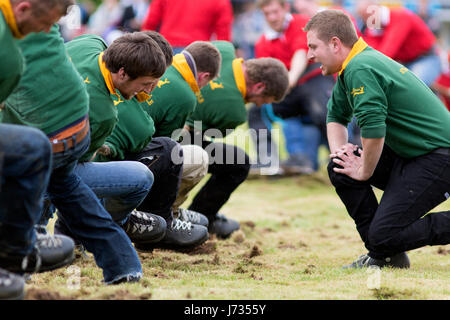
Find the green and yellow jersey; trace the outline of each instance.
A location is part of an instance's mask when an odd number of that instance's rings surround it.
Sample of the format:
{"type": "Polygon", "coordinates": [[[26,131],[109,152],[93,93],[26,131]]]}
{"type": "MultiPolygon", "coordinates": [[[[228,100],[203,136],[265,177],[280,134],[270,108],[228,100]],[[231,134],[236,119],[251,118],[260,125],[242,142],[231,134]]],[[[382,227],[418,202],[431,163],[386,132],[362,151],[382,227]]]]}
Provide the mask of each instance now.
{"type": "Polygon", "coordinates": [[[86,153],[80,160],[80,162],[91,160],[98,148],[102,146],[106,139],[112,132],[118,120],[117,115],[117,105],[124,102],[122,97],[117,93],[112,80],[110,71],[106,67],[102,59],[103,53],[107,46],[103,39],[94,35],[84,35],[74,39],[66,44],[66,48],[71,60],[83,79],[89,96],[89,117],[91,132],[91,143],[89,149],[86,153]]]}
{"type": "Polygon", "coordinates": [[[47,134],[51,134],[81,118],[87,114],[89,100],[83,80],[68,58],[62,38],[59,31],[59,27],[56,23],[48,33],[33,33],[18,42],[26,62],[26,69],[18,85],[5,102],[6,107],[3,113],[3,122],[32,126],[40,129],[47,134]]]}
{"type": "Polygon", "coordinates": [[[130,100],[124,102],[117,106],[119,120],[112,133],[106,140],[105,143],[110,149],[112,153],[107,157],[98,154],[94,161],[124,160],[127,154],[138,153],[149,144],[155,131],[155,128],[153,120],[142,108],[139,101],[135,97],[130,100]]]}
{"type": "Polygon", "coordinates": [[[361,130],[361,137],[366,138],[385,138],[385,143],[401,157],[410,158],[426,154],[437,148],[450,147],[450,114],[442,103],[432,91],[407,68],[368,46],[363,39],[358,40],[343,65],[343,69],[340,73],[331,98],[328,104],[328,115],[327,122],[336,122],[346,126],[351,120],[354,115],[361,130]]]}
{"type": "Polygon", "coordinates": [[[227,129],[232,130],[247,120],[247,114],[245,104],[246,87],[245,80],[242,68],[243,59],[237,59],[235,55],[235,48],[231,43],[224,41],[214,41],[213,43],[218,49],[222,57],[220,76],[201,89],[201,93],[203,98],[187,121],[186,124],[193,128],[196,121],[199,125],[195,129],[201,130],[214,129],[218,129],[225,137],[227,129]]]}
{"type": "Polygon", "coordinates": [[[169,67],[161,78],[157,86],[152,93],[151,98],[141,104],[142,108],[147,112],[154,121],[156,131],[154,137],[162,136],[171,137],[176,130],[183,128],[187,118],[192,114],[197,104],[197,98],[201,101],[200,92],[194,75],[183,54],[178,54],[174,56],[173,64],[169,67]]]}
{"type": "Polygon", "coordinates": [[[9,0],[0,0],[0,44],[1,48],[0,53],[0,104],[5,100],[18,84],[24,69],[24,60],[15,39],[23,38],[19,31],[15,20],[11,5],[9,0]]]}

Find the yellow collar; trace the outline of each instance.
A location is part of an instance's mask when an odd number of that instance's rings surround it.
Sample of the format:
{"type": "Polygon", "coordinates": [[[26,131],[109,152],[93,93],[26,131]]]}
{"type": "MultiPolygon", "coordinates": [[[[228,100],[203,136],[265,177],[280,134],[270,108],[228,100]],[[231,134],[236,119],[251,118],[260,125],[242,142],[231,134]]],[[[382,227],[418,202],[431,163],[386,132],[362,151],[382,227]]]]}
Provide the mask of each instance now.
{"type": "Polygon", "coordinates": [[[367,48],[368,44],[360,37],[358,41],[355,43],[353,47],[343,64],[342,67],[341,71],[339,71],[339,76],[342,73],[348,64],[356,55],[360,54],[363,50],[367,48]]]}
{"type": "Polygon", "coordinates": [[[6,22],[8,25],[15,38],[21,39],[24,37],[20,32],[17,25],[12,8],[10,1],[11,0],[0,0],[0,10],[2,11],[5,18],[6,22]]]}
{"type": "Polygon", "coordinates": [[[234,76],[238,90],[240,91],[244,99],[246,98],[246,87],[245,78],[242,67],[242,63],[245,61],[241,58],[236,58],[238,59],[234,59],[232,65],[234,76]]]}
{"type": "Polygon", "coordinates": [[[184,79],[189,85],[191,89],[195,94],[199,102],[201,102],[202,98],[200,90],[196,79],[183,54],[177,54],[173,57],[173,61],[172,66],[181,74],[184,79]]]}
{"type": "Polygon", "coordinates": [[[105,63],[103,60],[103,58],[104,52],[101,52],[98,60],[100,69],[107,87],[110,93],[111,94],[117,96],[120,100],[120,97],[118,93],[116,92],[112,79],[111,73],[107,68],[105,63]]]}
{"type": "Polygon", "coordinates": [[[147,101],[152,98],[152,95],[150,94],[145,93],[147,92],[141,92],[136,95],[136,99],[141,103],[147,101]]]}

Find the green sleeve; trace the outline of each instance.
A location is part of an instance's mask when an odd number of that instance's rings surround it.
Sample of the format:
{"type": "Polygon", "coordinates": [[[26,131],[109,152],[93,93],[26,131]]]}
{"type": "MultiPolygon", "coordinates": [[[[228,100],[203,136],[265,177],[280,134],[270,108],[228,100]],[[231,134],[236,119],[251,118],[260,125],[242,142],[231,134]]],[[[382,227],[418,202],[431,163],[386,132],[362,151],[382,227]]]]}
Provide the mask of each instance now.
{"type": "Polygon", "coordinates": [[[364,138],[382,138],[386,136],[386,127],[387,109],[388,103],[383,84],[384,80],[382,76],[373,73],[373,70],[364,68],[353,70],[345,74],[345,81],[350,99],[358,125],[361,130],[361,136],[364,138]]]}
{"type": "Polygon", "coordinates": [[[346,93],[342,86],[341,81],[338,81],[333,89],[332,95],[327,105],[328,112],[327,115],[327,123],[336,122],[345,126],[346,127],[351,122],[353,115],[353,111],[351,107],[348,102],[347,98],[346,93]]]}

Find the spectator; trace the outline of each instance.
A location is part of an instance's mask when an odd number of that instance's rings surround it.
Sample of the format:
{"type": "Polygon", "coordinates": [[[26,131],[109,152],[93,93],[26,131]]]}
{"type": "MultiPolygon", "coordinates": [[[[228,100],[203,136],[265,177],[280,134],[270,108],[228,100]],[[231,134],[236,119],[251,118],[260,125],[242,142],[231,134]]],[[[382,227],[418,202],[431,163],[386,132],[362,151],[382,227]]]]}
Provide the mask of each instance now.
{"type": "MultiPolygon", "coordinates": [[[[103,0],[99,7],[95,11],[89,18],[88,27],[87,33],[96,34],[107,40],[109,33],[115,30],[119,24],[123,16],[124,11],[124,7],[119,0],[103,0]]],[[[106,41],[109,45],[114,39],[114,35],[112,35],[111,41],[106,41]]]]}
{"type": "Polygon", "coordinates": [[[235,17],[233,25],[233,31],[232,35],[233,43],[236,47],[237,52],[242,52],[238,55],[245,59],[255,58],[254,45],[267,27],[263,13],[257,7],[255,2],[250,1],[241,3],[239,14],[235,12],[235,17]]]}
{"type": "Polygon", "coordinates": [[[157,31],[166,38],[173,48],[175,53],[179,53],[185,47],[194,41],[209,41],[214,39],[231,41],[231,37],[233,14],[230,0],[152,0],[146,17],[142,26],[142,30],[152,30],[157,31]]]}
{"type": "Polygon", "coordinates": [[[385,6],[378,5],[376,0],[362,0],[358,2],[357,11],[364,24],[363,36],[369,45],[396,61],[404,65],[419,77],[427,86],[431,86],[441,72],[441,62],[437,50],[435,37],[427,25],[420,17],[409,10],[404,8],[389,8],[385,6]]]}

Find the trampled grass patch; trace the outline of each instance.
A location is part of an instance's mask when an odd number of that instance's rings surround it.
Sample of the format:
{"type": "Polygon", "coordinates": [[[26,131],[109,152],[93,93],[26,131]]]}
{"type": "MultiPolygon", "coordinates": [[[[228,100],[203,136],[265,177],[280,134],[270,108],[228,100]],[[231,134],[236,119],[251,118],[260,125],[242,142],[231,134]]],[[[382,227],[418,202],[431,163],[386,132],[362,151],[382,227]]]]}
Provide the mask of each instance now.
{"type": "MultiPolygon", "coordinates": [[[[226,240],[219,240],[213,237],[200,247],[188,254],[156,249],[151,253],[139,253],[144,271],[144,278],[138,283],[107,286],[102,282],[102,273],[89,253],[87,257],[80,254],[72,266],[48,273],[33,275],[27,286],[27,299],[219,299],[279,300],[284,299],[347,299],[382,300],[411,299],[450,299],[450,246],[427,247],[409,252],[412,268],[408,270],[381,269],[378,274],[363,270],[344,270],[340,267],[349,263],[366,251],[351,220],[322,170],[312,177],[294,177],[275,180],[263,179],[246,181],[232,196],[223,210],[224,214],[241,222],[241,229],[226,240]]],[[[447,201],[435,210],[450,210],[450,202],[447,201]]]]}

